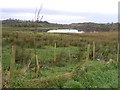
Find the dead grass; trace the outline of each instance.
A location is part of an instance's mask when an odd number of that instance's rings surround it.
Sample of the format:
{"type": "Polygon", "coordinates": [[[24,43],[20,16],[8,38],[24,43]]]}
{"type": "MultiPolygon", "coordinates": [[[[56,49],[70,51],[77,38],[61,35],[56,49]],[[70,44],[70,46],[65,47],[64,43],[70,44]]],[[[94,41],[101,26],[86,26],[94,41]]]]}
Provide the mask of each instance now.
{"type": "Polygon", "coordinates": [[[32,88],[36,87],[37,88],[55,88],[62,87],[64,83],[68,80],[71,80],[73,76],[73,74],[68,72],[69,73],[65,73],[60,75],[54,76],[50,76],[38,79],[39,78],[35,79],[29,80],[26,81],[27,85],[28,86],[32,88]]]}
{"type": "Polygon", "coordinates": [[[54,76],[43,77],[39,79],[38,78],[36,79],[28,80],[28,82],[41,81],[41,82],[46,81],[51,81],[53,79],[65,78],[66,79],[71,79],[73,75],[71,72],[68,72],[60,75],[54,76]]]}

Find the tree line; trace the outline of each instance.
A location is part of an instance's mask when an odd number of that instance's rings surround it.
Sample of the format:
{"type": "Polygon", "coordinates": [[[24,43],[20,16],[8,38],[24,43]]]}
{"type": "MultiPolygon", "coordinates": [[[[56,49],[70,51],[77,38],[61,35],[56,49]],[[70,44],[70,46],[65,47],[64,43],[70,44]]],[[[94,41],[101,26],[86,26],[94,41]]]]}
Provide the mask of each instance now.
{"type": "MultiPolygon", "coordinates": [[[[64,24],[51,23],[47,21],[38,21],[38,27],[50,29],[49,28],[51,29],[52,26],[52,28],[61,29],[76,29],[80,31],[91,32],[95,31],[100,32],[116,31],[118,30],[118,23],[112,23],[114,22],[110,23],[103,23],[105,24],[101,23],[96,23],[90,22],[82,23],[78,23],[64,24]]],[[[2,20],[2,26],[5,27],[35,27],[35,21],[31,20],[33,21],[29,20],[25,20],[13,19],[5,19],[7,20],[2,20]]]]}

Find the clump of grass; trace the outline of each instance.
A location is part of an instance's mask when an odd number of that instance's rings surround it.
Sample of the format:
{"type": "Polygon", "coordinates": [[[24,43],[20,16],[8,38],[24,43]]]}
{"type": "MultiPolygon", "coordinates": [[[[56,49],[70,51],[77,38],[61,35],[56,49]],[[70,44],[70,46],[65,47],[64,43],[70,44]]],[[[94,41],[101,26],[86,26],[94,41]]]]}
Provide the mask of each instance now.
{"type": "Polygon", "coordinates": [[[70,80],[68,81],[64,84],[63,88],[82,88],[81,82],[80,84],[78,81],[70,80]]]}
{"type": "Polygon", "coordinates": [[[51,76],[43,78],[37,79],[26,80],[22,79],[17,79],[17,83],[16,81],[13,81],[12,86],[13,87],[21,88],[19,87],[25,88],[29,88],[27,87],[32,88],[62,88],[64,83],[68,80],[71,80],[72,74],[71,73],[68,73],[64,74],[55,76],[51,76]]]}

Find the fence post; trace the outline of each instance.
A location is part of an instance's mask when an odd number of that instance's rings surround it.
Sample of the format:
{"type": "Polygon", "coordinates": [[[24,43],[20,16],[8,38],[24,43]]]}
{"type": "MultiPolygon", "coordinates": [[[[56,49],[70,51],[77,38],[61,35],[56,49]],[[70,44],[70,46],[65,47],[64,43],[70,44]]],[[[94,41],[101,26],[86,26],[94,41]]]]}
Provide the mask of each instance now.
{"type": "Polygon", "coordinates": [[[56,61],[56,44],[55,42],[54,49],[54,64],[56,61]]]}
{"type": "Polygon", "coordinates": [[[0,90],[2,90],[2,85],[3,87],[2,82],[2,76],[3,78],[2,73],[2,22],[0,22],[0,90]]]}
{"type": "Polygon", "coordinates": [[[68,53],[69,53],[69,57],[70,63],[72,61],[71,58],[71,53],[69,48],[68,53]]]}
{"type": "Polygon", "coordinates": [[[14,74],[15,63],[15,59],[16,47],[14,46],[12,46],[11,57],[10,70],[10,82],[13,80],[14,74]]]}
{"type": "MultiPolygon", "coordinates": [[[[42,57],[42,63],[45,64],[47,54],[45,50],[44,49],[41,59],[42,57]]],[[[49,52],[49,51],[48,50],[48,52],[49,52]]]]}
{"type": "Polygon", "coordinates": [[[93,40],[93,60],[95,60],[95,42],[93,40]]]}
{"type": "Polygon", "coordinates": [[[86,61],[89,60],[89,56],[90,50],[90,44],[88,44],[87,49],[87,54],[86,61]]]}
{"type": "Polygon", "coordinates": [[[35,67],[36,74],[39,70],[39,66],[38,59],[37,55],[35,55],[35,59],[36,63],[35,61],[36,65],[36,69],[35,67]]]}
{"type": "Polygon", "coordinates": [[[119,42],[117,45],[117,61],[119,64],[119,42]]]}
{"type": "Polygon", "coordinates": [[[3,78],[2,72],[3,74],[2,69],[2,56],[0,56],[0,89],[2,89],[2,78],[3,80],[2,76],[3,78]]]}

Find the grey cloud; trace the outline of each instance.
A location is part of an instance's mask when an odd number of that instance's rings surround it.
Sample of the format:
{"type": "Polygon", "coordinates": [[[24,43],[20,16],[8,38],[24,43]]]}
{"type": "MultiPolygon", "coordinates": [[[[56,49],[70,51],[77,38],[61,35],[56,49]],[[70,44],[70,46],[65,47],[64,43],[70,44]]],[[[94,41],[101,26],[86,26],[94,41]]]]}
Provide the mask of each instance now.
{"type": "MultiPolygon", "coordinates": [[[[80,16],[85,17],[95,22],[117,22],[118,20],[118,15],[114,14],[108,14],[98,13],[94,13],[90,12],[92,13],[84,12],[68,12],[55,10],[45,9],[44,8],[41,12],[41,14],[46,15],[54,15],[69,16],[75,16],[79,17],[80,16]]],[[[7,14],[8,17],[12,14],[27,13],[35,14],[33,13],[35,13],[35,9],[31,8],[2,8],[2,12],[3,14],[7,14]]]]}

